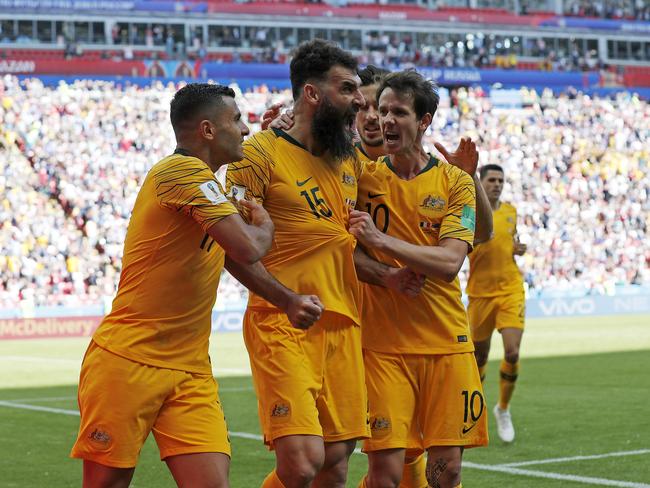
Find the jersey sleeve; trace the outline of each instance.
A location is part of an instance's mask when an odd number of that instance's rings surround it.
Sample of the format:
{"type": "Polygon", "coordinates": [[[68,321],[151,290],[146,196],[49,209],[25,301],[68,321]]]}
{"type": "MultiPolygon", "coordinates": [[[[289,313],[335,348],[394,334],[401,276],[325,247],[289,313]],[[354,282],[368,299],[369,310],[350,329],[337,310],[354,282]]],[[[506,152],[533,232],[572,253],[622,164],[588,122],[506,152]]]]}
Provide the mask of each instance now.
{"type": "Polygon", "coordinates": [[[460,170],[450,173],[450,182],[447,212],[443,218],[439,236],[439,240],[450,238],[458,239],[466,242],[472,248],[474,238],[476,215],[476,198],[474,182],[472,178],[466,173],[460,170]]]}
{"type": "Polygon", "coordinates": [[[153,175],[158,203],[163,207],[175,211],[184,213],[196,221],[205,232],[213,225],[225,217],[239,212],[228,200],[210,168],[200,160],[192,158],[180,162],[168,167],[161,168],[153,175]]]}
{"type": "Polygon", "coordinates": [[[263,204],[267,189],[270,183],[274,164],[272,154],[273,145],[277,136],[271,131],[265,131],[248,138],[243,144],[244,157],[241,161],[229,164],[226,176],[226,185],[227,195],[234,200],[239,200],[243,198],[255,198],[258,203],[263,204]]]}

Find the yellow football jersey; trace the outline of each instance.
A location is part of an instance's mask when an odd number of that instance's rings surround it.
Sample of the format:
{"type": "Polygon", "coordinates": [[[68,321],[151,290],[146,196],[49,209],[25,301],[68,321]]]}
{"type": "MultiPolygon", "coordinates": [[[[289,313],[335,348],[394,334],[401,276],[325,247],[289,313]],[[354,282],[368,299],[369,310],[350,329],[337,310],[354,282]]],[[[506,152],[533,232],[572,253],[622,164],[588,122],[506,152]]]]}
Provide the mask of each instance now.
{"type": "Polygon", "coordinates": [[[364,150],[360,142],[357,142],[355,145],[357,156],[360,162],[361,161],[365,166],[365,164],[370,163],[374,161],[364,150]]]}
{"type": "MultiPolygon", "coordinates": [[[[461,170],[432,156],[427,166],[412,180],[404,180],[395,174],[387,156],[367,165],[359,184],[358,209],[369,213],[380,231],[403,241],[422,246],[436,246],[441,239],[452,238],[464,241],[470,246],[473,242],[475,226],[475,188],[472,178],[461,170]]],[[[428,278],[418,298],[411,298],[383,287],[363,284],[362,334],[364,348],[379,352],[406,354],[443,354],[473,351],[465,309],[462,303],[460,286],[457,277],[451,284],[440,279],[428,278]]],[[[404,266],[398,259],[369,248],[369,256],[390,266],[404,266]]]]}
{"type": "Polygon", "coordinates": [[[514,241],[516,234],[516,226],[517,218],[516,209],[508,203],[501,203],[498,209],[493,212],[493,222],[494,234],[491,240],[476,246],[475,250],[470,256],[470,272],[466,291],[469,297],[489,297],[521,292],[523,285],[523,279],[520,271],[514,259],[514,241]]]}
{"type": "Polygon", "coordinates": [[[119,288],[110,313],[106,316],[94,335],[95,343],[116,354],[149,365],[211,375],[208,345],[211,328],[211,316],[224,259],[224,251],[206,232],[212,225],[228,215],[237,213],[236,208],[227,200],[212,171],[205,163],[197,158],[174,154],[163,159],[150,170],[136,199],[126,237],[119,288]]]}
{"type": "MultiPolygon", "coordinates": [[[[358,313],[360,294],[353,258],[356,241],[348,231],[349,209],[354,208],[357,195],[357,183],[362,170],[361,162],[353,159],[346,160],[336,169],[320,158],[313,155],[282,130],[273,129],[258,133],[244,142],[244,160],[229,165],[226,178],[227,189],[230,195],[235,191],[257,199],[269,213],[275,225],[275,235],[272,248],[262,261],[267,270],[283,284],[298,293],[318,295],[327,311],[341,314],[359,323],[358,313]]],[[[249,303],[250,309],[276,309],[273,305],[251,292],[249,303]]]]}

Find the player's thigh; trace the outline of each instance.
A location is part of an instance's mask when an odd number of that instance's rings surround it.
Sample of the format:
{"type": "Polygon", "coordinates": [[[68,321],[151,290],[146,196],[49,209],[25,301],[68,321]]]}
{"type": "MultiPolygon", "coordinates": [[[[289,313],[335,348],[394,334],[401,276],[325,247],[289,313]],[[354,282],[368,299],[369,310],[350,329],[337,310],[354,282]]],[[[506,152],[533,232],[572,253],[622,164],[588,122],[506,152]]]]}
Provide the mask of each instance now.
{"type": "Polygon", "coordinates": [[[369,437],[368,420],[368,397],[366,389],[361,342],[361,329],[346,317],[336,314],[327,314],[321,321],[326,332],[323,373],[323,387],[316,401],[325,442],[338,442],[369,437]]]}
{"type": "Polygon", "coordinates": [[[483,342],[489,340],[496,326],[496,307],[493,299],[485,297],[469,297],[468,318],[473,342],[483,342]]]}
{"type": "Polygon", "coordinates": [[[486,405],[478,370],[473,353],[460,353],[445,355],[431,355],[419,376],[421,391],[418,403],[418,418],[422,431],[424,448],[438,446],[458,446],[471,447],[488,445],[486,405]]]}
{"type": "Polygon", "coordinates": [[[228,475],[230,463],[230,457],[223,453],[207,452],[203,453],[182,454],[171,456],[165,459],[175,481],[179,488],[228,488],[228,475]]]}
{"type": "Polygon", "coordinates": [[[368,390],[368,401],[371,438],[364,442],[364,452],[391,449],[410,449],[421,450],[422,446],[418,428],[417,413],[416,405],[418,400],[417,381],[412,363],[407,355],[389,354],[364,350],[364,360],[366,372],[366,383],[368,390]]]}
{"type": "Polygon", "coordinates": [[[361,329],[348,318],[335,314],[329,314],[321,318],[326,336],[323,372],[323,386],[316,402],[325,442],[329,443],[369,437],[368,420],[368,400],[365,382],[363,356],[361,344],[361,329]]]}
{"type": "Polygon", "coordinates": [[[107,466],[118,468],[131,468],[135,466],[142,446],[152,428],[164,399],[173,387],[173,371],[141,364],[110,353],[92,342],[85,357],[81,370],[78,397],[81,419],[79,434],[71,453],[72,457],[80,458],[107,466]]]}
{"type": "Polygon", "coordinates": [[[128,488],[136,468],[118,468],[106,466],[87,460],[83,460],[83,477],[82,488],[128,488]]]}
{"type": "Polygon", "coordinates": [[[323,346],[325,339],[324,329],[317,324],[307,330],[293,328],[284,314],[249,311],[244,316],[244,337],[250,360],[254,384],[258,399],[260,420],[266,444],[271,444],[274,439],[290,435],[323,435],[316,406],[316,398],[322,389],[323,375],[323,346]]]}
{"type": "Polygon", "coordinates": [[[200,453],[219,453],[229,456],[231,452],[224,412],[218,394],[218,387],[216,381],[211,375],[195,374],[182,371],[175,371],[175,387],[173,392],[165,399],[152,430],[159,448],[161,459],[167,459],[172,456],[200,453]]]}

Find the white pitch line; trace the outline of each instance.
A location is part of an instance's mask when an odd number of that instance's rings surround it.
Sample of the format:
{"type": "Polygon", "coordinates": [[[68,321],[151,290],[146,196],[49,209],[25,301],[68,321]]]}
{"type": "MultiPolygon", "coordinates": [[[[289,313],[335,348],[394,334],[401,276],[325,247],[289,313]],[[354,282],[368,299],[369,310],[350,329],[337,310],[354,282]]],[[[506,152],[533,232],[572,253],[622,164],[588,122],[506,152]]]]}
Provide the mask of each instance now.
{"type": "Polygon", "coordinates": [[[71,400],[75,400],[78,398],[75,396],[62,396],[58,397],[37,397],[27,398],[9,399],[5,399],[4,401],[13,403],[30,402],[41,402],[60,401],[71,400]]]}
{"type": "Polygon", "coordinates": [[[607,486],[623,488],[650,488],[650,484],[622,481],[600,478],[588,477],[573,475],[568,475],[559,473],[538,471],[515,468],[496,465],[486,465],[469,462],[462,462],[463,467],[481,470],[505,473],[513,475],[525,476],[582,483],[603,486],[607,486]]]}
{"type": "MultiPolygon", "coordinates": [[[[650,488],[650,484],[613,480],[601,478],[587,477],[557,473],[528,470],[498,465],[486,465],[469,462],[463,462],[463,467],[487,471],[500,472],[508,474],[574,482],[622,488],[650,488]]],[[[18,403],[14,403],[5,401],[0,401],[0,406],[19,409],[38,411],[68,415],[79,416],[79,412],[75,410],[62,409],[18,403]]],[[[262,435],[243,432],[228,432],[232,437],[236,437],[255,440],[263,440],[262,435]]],[[[361,450],[355,448],[355,453],[360,454],[361,450]]]]}
{"type": "Polygon", "coordinates": [[[242,438],[256,440],[262,441],[263,440],[263,436],[258,434],[255,434],[244,432],[228,431],[229,435],[233,437],[237,437],[242,438]]]}
{"type": "Polygon", "coordinates": [[[635,455],[650,454],[650,449],[641,449],[639,450],[614,452],[595,455],[584,455],[569,457],[545,459],[541,460],[534,460],[503,464],[499,464],[500,467],[516,467],[534,465],[558,463],[575,461],[599,459],[611,457],[617,457],[635,455]]]}
{"type": "MultiPolygon", "coordinates": [[[[28,402],[49,402],[62,401],[75,400],[78,398],[75,396],[60,396],[58,397],[34,397],[28,398],[8,399],[4,399],[5,402],[15,403],[28,402]]],[[[219,388],[218,392],[242,392],[253,391],[253,386],[247,386],[245,387],[225,387],[219,388]]]]}
{"type": "Polygon", "coordinates": [[[39,406],[21,403],[16,403],[5,401],[0,401],[0,406],[19,409],[38,411],[77,416],[81,414],[76,410],[63,409],[41,406],[39,406]]]}

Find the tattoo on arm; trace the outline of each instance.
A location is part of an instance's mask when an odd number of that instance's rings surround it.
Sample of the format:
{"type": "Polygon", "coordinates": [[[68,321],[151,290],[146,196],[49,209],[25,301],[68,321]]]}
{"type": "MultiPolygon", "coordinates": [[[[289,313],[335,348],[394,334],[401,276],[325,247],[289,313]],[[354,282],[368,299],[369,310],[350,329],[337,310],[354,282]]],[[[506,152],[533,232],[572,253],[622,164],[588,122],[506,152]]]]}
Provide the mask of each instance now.
{"type": "Polygon", "coordinates": [[[428,463],[426,469],[426,478],[428,482],[430,488],[440,488],[440,483],[439,481],[441,476],[447,467],[447,462],[443,458],[439,458],[433,463],[428,463]]]}

